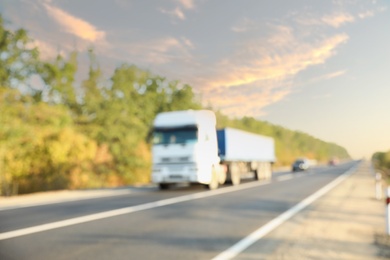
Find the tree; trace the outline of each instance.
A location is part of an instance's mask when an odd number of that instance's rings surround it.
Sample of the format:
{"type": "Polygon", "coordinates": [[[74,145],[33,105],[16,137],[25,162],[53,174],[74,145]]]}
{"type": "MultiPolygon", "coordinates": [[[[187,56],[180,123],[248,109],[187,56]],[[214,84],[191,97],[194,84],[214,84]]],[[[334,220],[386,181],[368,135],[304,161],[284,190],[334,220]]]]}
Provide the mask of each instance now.
{"type": "Polygon", "coordinates": [[[49,102],[55,104],[62,104],[67,106],[76,114],[81,114],[80,107],[78,102],[74,84],[75,82],[75,75],[77,71],[78,65],[77,58],[78,54],[74,51],[75,52],[70,53],[68,60],[61,56],[62,55],[57,55],[56,59],[52,62],[42,62],[40,66],[39,71],[41,77],[46,86],[46,94],[49,102]]]}
{"type": "Polygon", "coordinates": [[[96,59],[93,49],[88,50],[89,58],[90,63],[89,68],[88,78],[82,82],[81,87],[83,91],[82,108],[82,113],[86,120],[92,120],[96,118],[96,114],[100,109],[102,105],[105,100],[104,96],[105,94],[105,86],[102,85],[103,78],[103,74],[101,70],[100,66],[96,59]]]}
{"type": "Polygon", "coordinates": [[[25,29],[19,29],[13,32],[4,27],[4,20],[0,14],[0,86],[5,87],[17,87],[21,84],[26,84],[27,81],[32,74],[36,73],[38,64],[39,53],[37,48],[32,46],[33,41],[29,37],[25,29]]]}

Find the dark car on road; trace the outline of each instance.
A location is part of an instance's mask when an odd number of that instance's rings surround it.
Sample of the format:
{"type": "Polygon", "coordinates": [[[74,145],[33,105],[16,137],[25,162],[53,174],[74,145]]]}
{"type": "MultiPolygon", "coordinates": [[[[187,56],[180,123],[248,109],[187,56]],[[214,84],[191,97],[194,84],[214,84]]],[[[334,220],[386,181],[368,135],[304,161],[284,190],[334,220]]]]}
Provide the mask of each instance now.
{"type": "Polygon", "coordinates": [[[339,159],[335,157],[334,157],[330,159],[328,163],[329,166],[334,166],[338,164],[339,164],[339,159]]]}
{"type": "Polygon", "coordinates": [[[304,171],[308,169],[310,165],[308,164],[310,164],[308,160],[306,159],[297,159],[292,165],[292,170],[293,172],[300,171],[304,171]]]}

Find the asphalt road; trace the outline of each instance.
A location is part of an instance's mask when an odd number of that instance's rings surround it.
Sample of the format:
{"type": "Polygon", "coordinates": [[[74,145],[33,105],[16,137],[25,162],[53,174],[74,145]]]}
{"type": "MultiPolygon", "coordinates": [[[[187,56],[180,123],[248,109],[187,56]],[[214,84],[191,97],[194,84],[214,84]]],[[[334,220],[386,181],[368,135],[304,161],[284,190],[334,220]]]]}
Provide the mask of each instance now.
{"type": "Polygon", "coordinates": [[[127,195],[67,202],[0,211],[0,260],[11,259],[211,259],[223,252],[254,231],[263,226],[329,183],[355,165],[356,161],[331,167],[318,167],[302,173],[281,172],[274,174],[271,182],[246,181],[237,187],[227,186],[214,191],[208,191],[200,186],[190,187],[180,187],[162,192],[156,188],[141,188],[127,195]],[[58,223],[49,225],[41,226],[50,223],[58,223]]]}

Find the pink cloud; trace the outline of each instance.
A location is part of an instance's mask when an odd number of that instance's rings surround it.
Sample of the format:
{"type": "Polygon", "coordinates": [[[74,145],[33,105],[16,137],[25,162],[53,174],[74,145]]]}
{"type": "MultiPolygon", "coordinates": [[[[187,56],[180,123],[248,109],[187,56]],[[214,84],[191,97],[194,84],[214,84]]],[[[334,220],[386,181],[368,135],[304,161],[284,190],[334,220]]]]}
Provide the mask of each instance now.
{"type": "MultiPolygon", "coordinates": [[[[295,38],[292,31],[287,27],[278,27],[278,29],[276,33],[265,41],[255,41],[247,42],[240,47],[238,52],[230,57],[221,61],[214,67],[219,69],[212,71],[203,81],[196,84],[203,87],[199,88],[202,96],[207,102],[229,114],[233,115],[254,115],[258,116],[264,114],[264,108],[287,97],[292,92],[290,80],[296,75],[311,66],[321,64],[337,53],[335,49],[348,40],[347,34],[339,34],[315,43],[307,43],[295,38]]],[[[340,71],[327,75],[327,78],[337,77],[345,73],[345,71],[340,71]]]]}
{"type": "Polygon", "coordinates": [[[283,89],[274,89],[273,87],[265,86],[259,87],[254,90],[248,86],[241,88],[239,87],[226,91],[226,89],[216,89],[211,93],[209,93],[211,97],[209,103],[212,107],[221,109],[225,113],[231,116],[250,116],[257,117],[265,115],[264,108],[271,104],[278,102],[285,98],[291,93],[291,88],[287,87],[283,89]]]}
{"type": "MultiPolygon", "coordinates": [[[[247,45],[233,57],[223,60],[216,66],[221,68],[221,75],[216,75],[208,80],[210,88],[223,86],[227,87],[243,85],[249,84],[264,80],[280,80],[296,74],[310,66],[323,63],[330,57],[335,54],[335,48],[348,40],[348,36],[344,34],[339,34],[316,44],[306,44],[295,40],[295,43],[289,40],[284,41],[280,38],[280,46],[273,47],[269,46],[262,46],[258,43],[254,42],[247,43],[247,45]]],[[[272,36],[270,43],[274,42],[272,36]]]]}
{"type": "Polygon", "coordinates": [[[65,31],[74,35],[82,39],[87,41],[94,42],[104,40],[106,33],[103,31],[98,30],[91,24],[64,11],[56,7],[50,5],[47,3],[44,5],[48,13],[56,22],[62,26],[65,31]]]}

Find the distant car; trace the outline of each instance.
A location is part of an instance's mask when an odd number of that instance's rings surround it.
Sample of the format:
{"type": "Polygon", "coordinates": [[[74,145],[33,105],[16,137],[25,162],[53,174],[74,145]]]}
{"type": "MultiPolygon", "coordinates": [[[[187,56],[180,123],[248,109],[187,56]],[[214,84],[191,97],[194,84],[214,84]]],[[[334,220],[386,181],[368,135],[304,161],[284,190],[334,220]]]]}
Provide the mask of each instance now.
{"type": "Polygon", "coordinates": [[[339,162],[338,158],[333,158],[329,160],[328,165],[333,166],[337,165],[339,162]]]}
{"type": "Polygon", "coordinates": [[[309,160],[305,159],[297,159],[292,165],[292,170],[293,172],[300,171],[304,171],[308,169],[309,169],[310,165],[309,160]]]}

